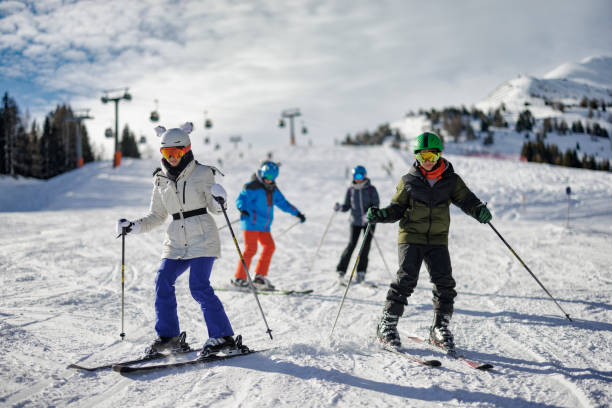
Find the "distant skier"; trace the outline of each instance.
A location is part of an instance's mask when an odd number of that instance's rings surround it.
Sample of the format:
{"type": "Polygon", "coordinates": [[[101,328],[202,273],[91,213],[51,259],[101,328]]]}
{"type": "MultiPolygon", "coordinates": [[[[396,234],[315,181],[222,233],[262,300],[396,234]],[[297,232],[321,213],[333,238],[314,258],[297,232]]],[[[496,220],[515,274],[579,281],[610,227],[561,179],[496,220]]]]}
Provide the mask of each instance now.
{"type": "MultiPolygon", "coordinates": [[[[268,160],[264,162],[259,169],[244,186],[236,200],[236,205],[241,214],[241,226],[243,233],[245,246],[243,257],[248,269],[257,251],[258,241],[262,246],[262,252],[255,269],[256,274],[253,283],[258,290],[274,290],[274,286],[267,277],[269,267],[275,246],[270,230],[274,217],[274,206],[299,218],[301,222],[305,222],[306,217],[287,201],[276,185],[275,181],[279,173],[279,167],[277,163],[268,160]]],[[[247,287],[248,283],[246,273],[241,262],[239,262],[235,274],[235,278],[231,281],[233,285],[240,287],[247,287]]]]}
{"type": "Polygon", "coordinates": [[[192,153],[189,134],[194,126],[189,121],[179,128],[167,129],[159,125],[155,130],[161,138],[162,167],[154,172],[152,194],[149,215],[131,222],[123,218],[118,221],[117,229],[120,234],[124,227],[127,233],[139,233],[148,232],[163,224],[170,214],[173,219],[167,228],[162,255],[162,260],[155,282],[155,300],[156,322],[155,327],[158,337],[146,350],[147,355],[166,350],[181,352],[189,350],[184,333],[180,333],[175,292],[175,282],[181,274],[190,268],[189,285],[192,296],[201,306],[209,337],[203,347],[202,355],[223,351],[234,347],[233,330],[221,302],[215,294],[209,280],[215,258],[220,257],[220,243],[216,225],[211,213],[217,214],[223,211],[215,196],[225,201],[226,193],[223,187],[213,181],[217,169],[196,162],[192,153]]]}
{"type": "MultiPolygon", "coordinates": [[[[340,281],[343,282],[351,257],[362,231],[365,233],[367,223],[365,218],[367,211],[370,207],[379,207],[379,197],[376,189],[371,183],[364,166],[358,165],[352,170],[353,180],[345,195],[345,199],[343,204],[335,203],[334,210],[344,212],[351,211],[350,216],[350,231],[349,242],[342,254],[339,262],[336,268],[340,281]]],[[[357,275],[355,281],[357,284],[363,282],[367,271],[369,251],[374,232],[374,226],[372,226],[369,234],[365,238],[363,249],[357,268],[357,275]]]]}
{"type": "Polygon", "coordinates": [[[401,345],[397,325],[409,297],[416,287],[420,268],[424,260],[434,286],[433,293],[434,319],[429,334],[429,342],[452,352],[454,348],[454,340],[449,326],[456,294],[448,247],[448,236],[450,221],[449,207],[451,202],[482,223],[488,223],[492,217],[488,209],[468,188],[447,160],[440,157],[443,147],[440,137],[433,132],[425,132],[417,137],[413,149],[416,160],[409,172],[400,179],[390,205],[384,208],[371,208],[367,214],[367,221],[372,223],[400,221],[398,242],[399,268],[396,281],[392,282],[387,295],[383,315],[377,327],[377,337],[380,342],[397,347],[401,345]]]}

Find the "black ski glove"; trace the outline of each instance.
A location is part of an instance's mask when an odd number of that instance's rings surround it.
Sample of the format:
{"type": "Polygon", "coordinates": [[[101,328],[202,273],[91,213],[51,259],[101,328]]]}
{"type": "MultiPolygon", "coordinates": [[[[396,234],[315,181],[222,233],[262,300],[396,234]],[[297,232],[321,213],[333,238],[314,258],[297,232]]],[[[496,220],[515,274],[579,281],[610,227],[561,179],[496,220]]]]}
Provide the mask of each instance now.
{"type": "Polygon", "coordinates": [[[485,204],[480,204],[476,209],[476,215],[477,213],[476,219],[481,223],[485,224],[489,222],[492,218],[492,216],[485,204]]]}
{"type": "Polygon", "coordinates": [[[386,209],[380,209],[376,207],[370,207],[367,212],[366,217],[367,222],[374,224],[375,223],[384,222],[387,217],[388,214],[386,209]]]}
{"type": "Polygon", "coordinates": [[[241,216],[250,217],[250,213],[249,212],[245,210],[241,210],[240,213],[241,211],[241,216]]]}
{"type": "Polygon", "coordinates": [[[299,218],[300,222],[303,223],[304,223],[306,219],[305,215],[300,212],[299,211],[297,215],[296,213],[296,217],[299,218]]]}

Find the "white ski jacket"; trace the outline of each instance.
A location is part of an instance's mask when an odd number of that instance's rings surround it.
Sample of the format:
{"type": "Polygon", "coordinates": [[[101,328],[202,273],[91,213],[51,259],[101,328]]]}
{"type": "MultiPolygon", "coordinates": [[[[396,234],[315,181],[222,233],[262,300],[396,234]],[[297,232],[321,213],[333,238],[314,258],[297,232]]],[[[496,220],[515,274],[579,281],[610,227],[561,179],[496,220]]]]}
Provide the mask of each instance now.
{"type": "Polygon", "coordinates": [[[141,226],[140,233],[148,232],[164,223],[168,215],[178,214],[178,219],[173,219],[167,229],[163,245],[162,258],[177,259],[190,259],[200,257],[220,257],[220,241],[217,227],[211,213],[218,214],[222,212],[220,205],[215,201],[210,192],[211,186],[215,183],[214,178],[215,168],[200,164],[193,159],[180,174],[175,183],[169,176],[164,168],[154,175],[153,182],[154,186],[148,215],[138,220],[141,226]],[[207,213],[184,218],[185,212],[206,208],[207,213]]]}

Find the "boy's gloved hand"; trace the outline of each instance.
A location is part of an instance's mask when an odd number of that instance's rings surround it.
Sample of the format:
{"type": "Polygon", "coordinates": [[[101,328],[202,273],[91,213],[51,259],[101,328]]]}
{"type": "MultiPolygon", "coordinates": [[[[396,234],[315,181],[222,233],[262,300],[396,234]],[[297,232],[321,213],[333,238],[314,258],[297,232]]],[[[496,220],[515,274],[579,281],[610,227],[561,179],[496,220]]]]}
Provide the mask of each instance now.
{"type": "Polygon", "coordinates": [[[298,217],[300,221],[302,223],[304,223],[306,219],[305,215],[300,212],[296,215],[297,219],[298,217]]]}
{"type": "Polygon", "coordinates": [[[479,206],[479,210],[477,207],[477,220],[481,223],[485,224],[489,222],[492,218],[492,216],[486,205],[482,204],[480,205],[479,206]]]}
{"type": "Polygon", "coordinates": [[[250,217],[250,213],[248,211],[244,210],[240,210],[241,216],[250,217]]]}
{"type": "Polygon", "coordinates": [[[333,208],[335,212],[336,210],[336,212],[341,210],[342,206],[340,203],[336,202],[333,208]]]}
{"type": "Polygon", "coordinates": [[[386,219],[388,214],[386,209],[382,209],[375,207],[370,207],[367,212],[366,216],[366,220],[370,223],[375,223],[382,222],[386,219]]]}

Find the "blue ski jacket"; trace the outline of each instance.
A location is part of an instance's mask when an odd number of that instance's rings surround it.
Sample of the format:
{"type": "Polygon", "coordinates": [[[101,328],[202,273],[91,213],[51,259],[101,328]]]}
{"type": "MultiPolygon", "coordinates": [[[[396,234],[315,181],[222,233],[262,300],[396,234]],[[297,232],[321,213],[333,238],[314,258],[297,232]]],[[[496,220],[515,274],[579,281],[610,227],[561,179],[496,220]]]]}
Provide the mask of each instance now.
{"type": "Polygon", "coordinates": [[[283,211],[296,216],[300,212],[292,204],[288,202],[277,187],[275,183],[269,184],[265,184],[254,174],[249,182],[245,184],[236,200],[236,205],[238,210],[248,212],[248,216],[244,214],[241,215],[241,227],[243,230],[260,231],[269,231],[274,218],[274,205],[283,211]]]}

